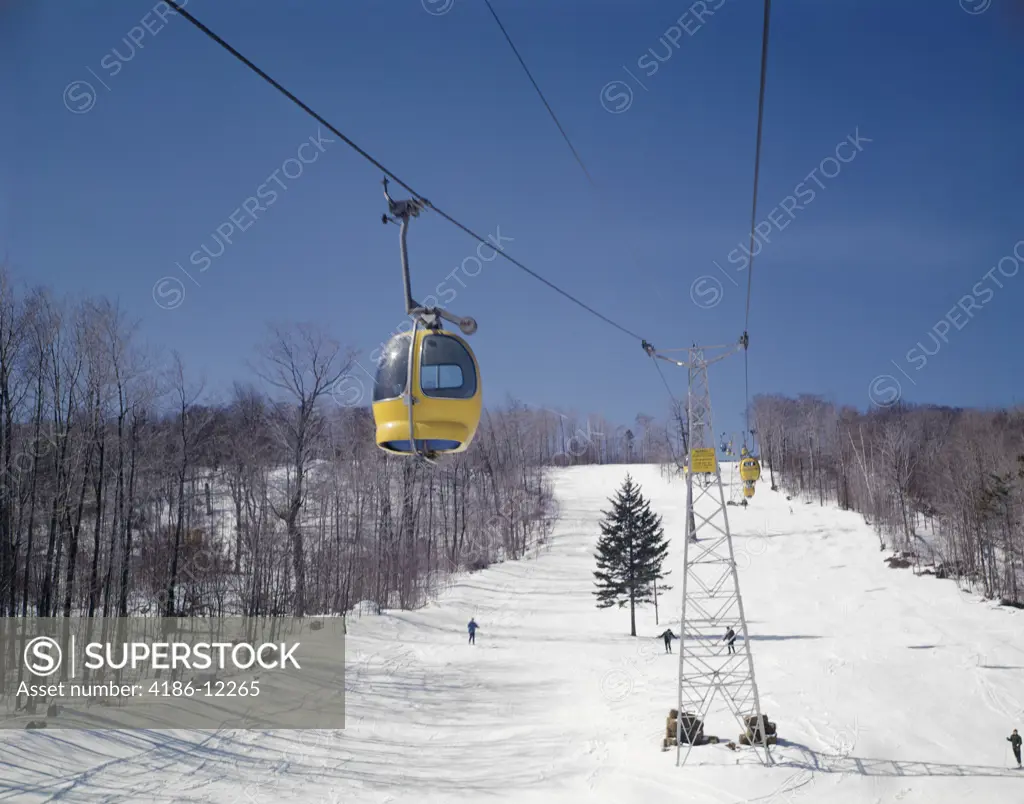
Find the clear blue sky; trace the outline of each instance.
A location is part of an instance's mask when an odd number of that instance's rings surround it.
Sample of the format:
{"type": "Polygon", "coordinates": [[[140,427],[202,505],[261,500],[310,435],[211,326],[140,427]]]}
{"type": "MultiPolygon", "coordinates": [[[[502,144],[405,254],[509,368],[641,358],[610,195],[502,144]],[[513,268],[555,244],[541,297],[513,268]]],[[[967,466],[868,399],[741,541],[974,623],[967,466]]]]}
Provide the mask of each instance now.
{"type": "MultiPolygon", "coordinates": [[[[708,16],[687,2],[611,2],[610,0],[492,0],[602,191],[594,194],[481,0],[348,0],[346,3],[189,0],[186,8],[303,99],[427,198],[482,234],[501,232],[508,253],[661,348],[733,341],[742,333],[747,274],[731,254],[749,226],[761,28],[761,2],[707,0],[708,16]]],[[[0,127],[0,248],[18,276],[59,290],[115,297],[141,321],[146,339],[179,352],[213,390],[226,393],[249,359],[267,321],[316,321],[357,352],[371,370],[370,352],[403,320],[397,227],[381,225],[381,174],[339,140],[306,165],[285,162],[317,131],[318,124],[179,16],[164,23],[154,0],[0,1],[0,58],[10,98],[0,127]],[[235,212],[233,242],[202,272],[189,260],[235,212]],[[176,309],[154,303],[154,285],[165,276],[181,281],[185,300],[176,309]],[[262,184],[278,195],[254,220],[241,208],[262,184]]],[[[1019,400],[1022,365],[1016,327],[1024,275],[984,277],[1024,236],[1024,15],[1010,11],[1011,0],[970,15],[957,0],[779,0],[773,6],[758,220],[767,222],[765,243],[755,263],[750,327],[750,392],[819,393],[864,409],[870,382],[879,373],[900,379],[905,399],[964,406],[1009,405],[1019,400]],[[906,355],[919,341],[936,352],[930,333],[964,295],[979,301],[970,316],[923,366],[906,355]],[[822,161],[855,132],[871,140],[846,164],[822,161]],[[803,193],[802,207],[784,211],[785,197],[803,193]]],[[[453,312],[477,317],[480,331],[471,339],[483,368],[485,401],[500,402],[510,393],[530,404],[601,413],[629,425],[638,411],[663,415],[668,397],[640,344],[573,305],[502,259],[445,279],[475,252],[475,242],[432,213],[414,221],[410,234],[414,295],[427,297],[444,280],[453,312]]],[[[737,356],[711,375],[718,431],[740,427],[744,366],[737,356]]],[[[680,394],[686,372],[665,367],[680,394]]],[[[172,285],[162,285],[160,300],[174,301],[172,285]]],[[[989,0],[962,0],[970,10],[989,0]]]]}

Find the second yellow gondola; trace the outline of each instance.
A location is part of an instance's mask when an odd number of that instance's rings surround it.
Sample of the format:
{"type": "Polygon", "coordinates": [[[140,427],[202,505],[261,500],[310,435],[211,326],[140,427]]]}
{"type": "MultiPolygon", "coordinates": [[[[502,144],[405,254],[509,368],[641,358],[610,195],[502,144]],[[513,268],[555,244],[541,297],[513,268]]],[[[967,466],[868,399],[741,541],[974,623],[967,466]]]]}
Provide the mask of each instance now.
{"type": "Polygon", "coordinates": [[[745,482],[756,482],[760,477],[760,464],[757,458],[747,455],[740,460],[740,477],[745,482]]]}

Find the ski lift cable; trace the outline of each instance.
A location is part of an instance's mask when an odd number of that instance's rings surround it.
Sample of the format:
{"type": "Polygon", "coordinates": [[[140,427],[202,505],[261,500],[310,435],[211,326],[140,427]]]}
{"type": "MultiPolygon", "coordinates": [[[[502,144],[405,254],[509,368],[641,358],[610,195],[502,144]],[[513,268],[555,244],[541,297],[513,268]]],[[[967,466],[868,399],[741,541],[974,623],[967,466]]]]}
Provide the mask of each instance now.
{"type": "MultiPolygon", "coordinates": [[[[490,1],[483,0],[523,70],[562,136],[587,179],[599,201],[605,201],[605,198],[591,174],[534,77],[490,1]]],[[[657,358],[678,366],[685,365],[678,361],[659,353],[643,339],[642,344],[645,351],[652,359],[657,358]]],[[[673,403],[673,411],[679,412],[681,406],[666,380],[660,366],[655,360],[654,364],[673,403]]],[[[681,426],[684,452],[688,452],[686,427],[681,426]]],[[[639,260],[633,250],[631,255],[638,271],[642,271],[639,260]]],[[[669,440],[670,456],[675,464],[671,440],[669,440]]],[[[678,351],[669,349],[664,352],[678,351]]]]}
{"type": "Polygon", "coordinates": [[[421,203],[482,244],[494,249],[497,254],[553,290],[611,326],[637,340],[644,341],[639,335],[599,312],[571,294],[562,289],[502,250],[496,249],[490,242],[432,203],[399,178],[309,106],[271,77],[182,7],[177,0],[167,0],[168,4],[179,14],[293,102],[337,136],[359,154],[387,176],[408,191],[421,203]]]}
{"type": "MultiPolygon", "coordinates": [[[[687,364],[675,360],[657,352],[653,346],[644,341],[644,349],[651,358],[654,365],[671,400],[673,413],[677,415],[683,407],[673,392],[660,366],[657,362],[658,359],[671,363],[679,367],[683,367],[687,364]]],[[[686,415],[685,427],[680,420],[681,437],[683,441],[683,452],[689,454],[688,437],[688,420],[689,412],[688,405],[685,409],[686,415]]],[[[671,440],[669,440],[670,455],[675,464],[675,459],[671,445],[671,440]]]]}
{"type": "MultiPolygon", "coordinates": [[[[673,413],[678,416],[681,406],[678,400],[673,393],[661,368],[655,360],[656,355],[651,354],[652,361],[673,403],[673,413]]],[[[672,444],[670,436],[667,443],[673,464],[679,466],[683,465],[683,460],[677,461],[672,444]]],[[[683,452],[688,454],[688,434],[685,428],[681,426],[681,437],[683,441],[683,452]]]]}
{"type": "MultiPolygon", "coordinates": [[[[756,137],[752,210],[750,235],[751,240],[748,252],[751,256],[748,268],[748,281],[745,318],[743,336],[740,341],[744,348],[745,403],[746,431],[749,431],[749,364],[747,351],[751,297],[753,259],[753,240],[755,232],[763,122],[763,115],[767,62],[767,51],[769,32],[770,0],[765,0],[758,111],[758,123],[756,137]]],[[[568,135],[529,69],[489,0],[483,0],[531,83],[585,175],[594,190],[598,189],[594,180],[568,135]]],[[[677,362],[658,354],[657,356],[672,362],[677,362]]],[[[656,356],[648,350],[645,341],[644,347],[652,357],[656,356]]],[[[745,431],[743,440],[745,446],[747,434],[745,431]]],[[[669,389],[670,397],[675,398],[669,389]]]]}
{"type": "MultiPolygon", "coordinates": [[[[755,146],[755,157],[752,199],[752,211],[751,218],[748,275],[744,329],[739,341],[744,354],[745,422],[743,442],[745,448],[750,430],[749,354],[749,323],[752,292],[752,277],[754,261],[754,243],[757,208],[762,140],[764,104],[767,68],[767,58],[769,41],[771,0],[765,0],[759,85],[758,119],[755,146]]],[[[658,357],[681,366],[686,365],[661,354],[651,345],[645,341],[643,347],[651,357],[658,357]]],[[[721,355],[715,359],[720,359],[727,355],[721,355]]]]}
{"type": "Polygon", "coordinates": [[[559,121],[553,109],[547,100],[491,4],[490,0],[484,0],[486,5],[505,38],[548,112],[587,178],[592,187],[596,190],[597,186],[579,154],[570,139],[567,133],[559,121]]]}
{"type": "MultiPolygon", "coordinates": [[[[569,148],[588,181],[598,201],[605,206],[606,211],[611,211],[607,196],[597,184],[570,138],[534,77],[511,37],[489,0],[484,1],[516,58],[569,148]]],[[[630,248],[630,255],[638,273],[642,273],[643,269],[636,248],[630,248]]]]}
{"type": "MultiPolygon", "coordinates": [[[[751,217],[748,278],[743,332],[737,345],[743,348],[744,358],[745,418],[744,447],[750,430],[749,353],[749,326],[752,292],[752,279],[754,260],[754,243],[757,209],[763,128],[764,105],[767,70],[767,59],[770,31],[771,0],[765,0],[764,8],[759,85],[759,92],[754,171],[752,194],[752,210],[751,217]]],[[[667,357],[652,345],[644,341],[643,348],[652,357],[657,357],[680,366],[687,364],[667,357]]],[[[721,359],[728,355],[722,354],[715,360],[721,359]]],[[[683,350],[662,350],[666,352],[683,350]]]]}
{"type": "Polygon", "coordinates": [[[763,26],[760,72],[759,94],[752,204],[749,253],[748,280],[744,329],[744,371],[745,393],[745,417],[746,429],[744,435],[744,446],[750,427],[749,363],[748,356],[748,337],[751,299],[752,277],[754,262],[754,237],[756,222],[763,125],[763,119],[769,38],[771,0],[765,0],[763,26]]]}

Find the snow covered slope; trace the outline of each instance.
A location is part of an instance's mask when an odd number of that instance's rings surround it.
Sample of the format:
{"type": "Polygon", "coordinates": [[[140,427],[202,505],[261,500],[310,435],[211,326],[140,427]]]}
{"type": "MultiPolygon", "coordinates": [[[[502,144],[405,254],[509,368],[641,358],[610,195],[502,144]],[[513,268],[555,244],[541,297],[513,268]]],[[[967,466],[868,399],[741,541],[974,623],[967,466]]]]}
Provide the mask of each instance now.
{"type": "MultiPolygon", "coordinates": [[[[1024,771],[1017,771],[1005,738],[1013,727],[1024,729],[1024,642],[1019,611],[991,606],[957,590],[957,584],[886,567],[873,534],[858,515],[792,501],[761,484],[749,508],[729,507],[763,708],[780,729],[775,768],[763,768],[748,749],[732,752],[723,745],[696,747],[684,769],[660,746],[667,710],[675,705],[678,656],[667,656],[657,634],[670,624],[678,633],[685,485],[664,480],[656,467],[630,467],[672,539],[673,590],[660,600],[660,627],[651,608],[638,612],[638,639],[629,638],[629,610],[596,610],[592,580],[599,514],[626,474],[626,467],[588,467],[556,471],[553,478],[563,514],[550,545],[537,556],[462,577],[436,602],[417,612],[392,612],[352,620],[348,642],[348,729],[328,734],[286,732],[6,733],[2,738],[0,801],[133,802],[402,802],[616,802],[850,802],[979,802],[1024,802],[1024,771]],[[480,625],[475,647],[466,644],[466,623],[472,615],[480,625]]],[[[706,732],[735,740],[739,726],[723,713],[708,720],[706,732]]]]}

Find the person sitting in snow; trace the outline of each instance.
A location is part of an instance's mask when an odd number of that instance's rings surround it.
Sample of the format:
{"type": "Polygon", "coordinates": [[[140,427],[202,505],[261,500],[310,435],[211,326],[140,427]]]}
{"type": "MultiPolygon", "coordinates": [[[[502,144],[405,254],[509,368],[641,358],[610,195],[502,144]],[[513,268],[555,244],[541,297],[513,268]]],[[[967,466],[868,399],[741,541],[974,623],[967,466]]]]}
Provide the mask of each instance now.
{"type": "Polygon", "coordinates": [[[475,633],[479,626],[472,617],[468,624],[469,640],[469,644],[475,644],[475,633]]]}
{"type": "Polygon", "coordinates": [[[658,636],[664,639],[665,647],[667,653],[672,653],[671,648],[671,640],[679,638],[674,634],[670,628],[658,636]]]}
{"type": "Polygon", "coordinates": [[[729,627],[723,638],[723,641],[726,641],[728,645],[728,653],[735,653],[734,643],[736,639],[736,635],[732,627],[729,627]]]}
{"type": "Polygon", "coordinates": [[[1021,762],[1021,750],[1022,738],[1018,733],[1017,729],[1014,729],[1011,736],[1006,739],[1011,743],[1011,744],[1015,758],[1018,764],[1018,768],[1022,767],[1021,762]]]}

